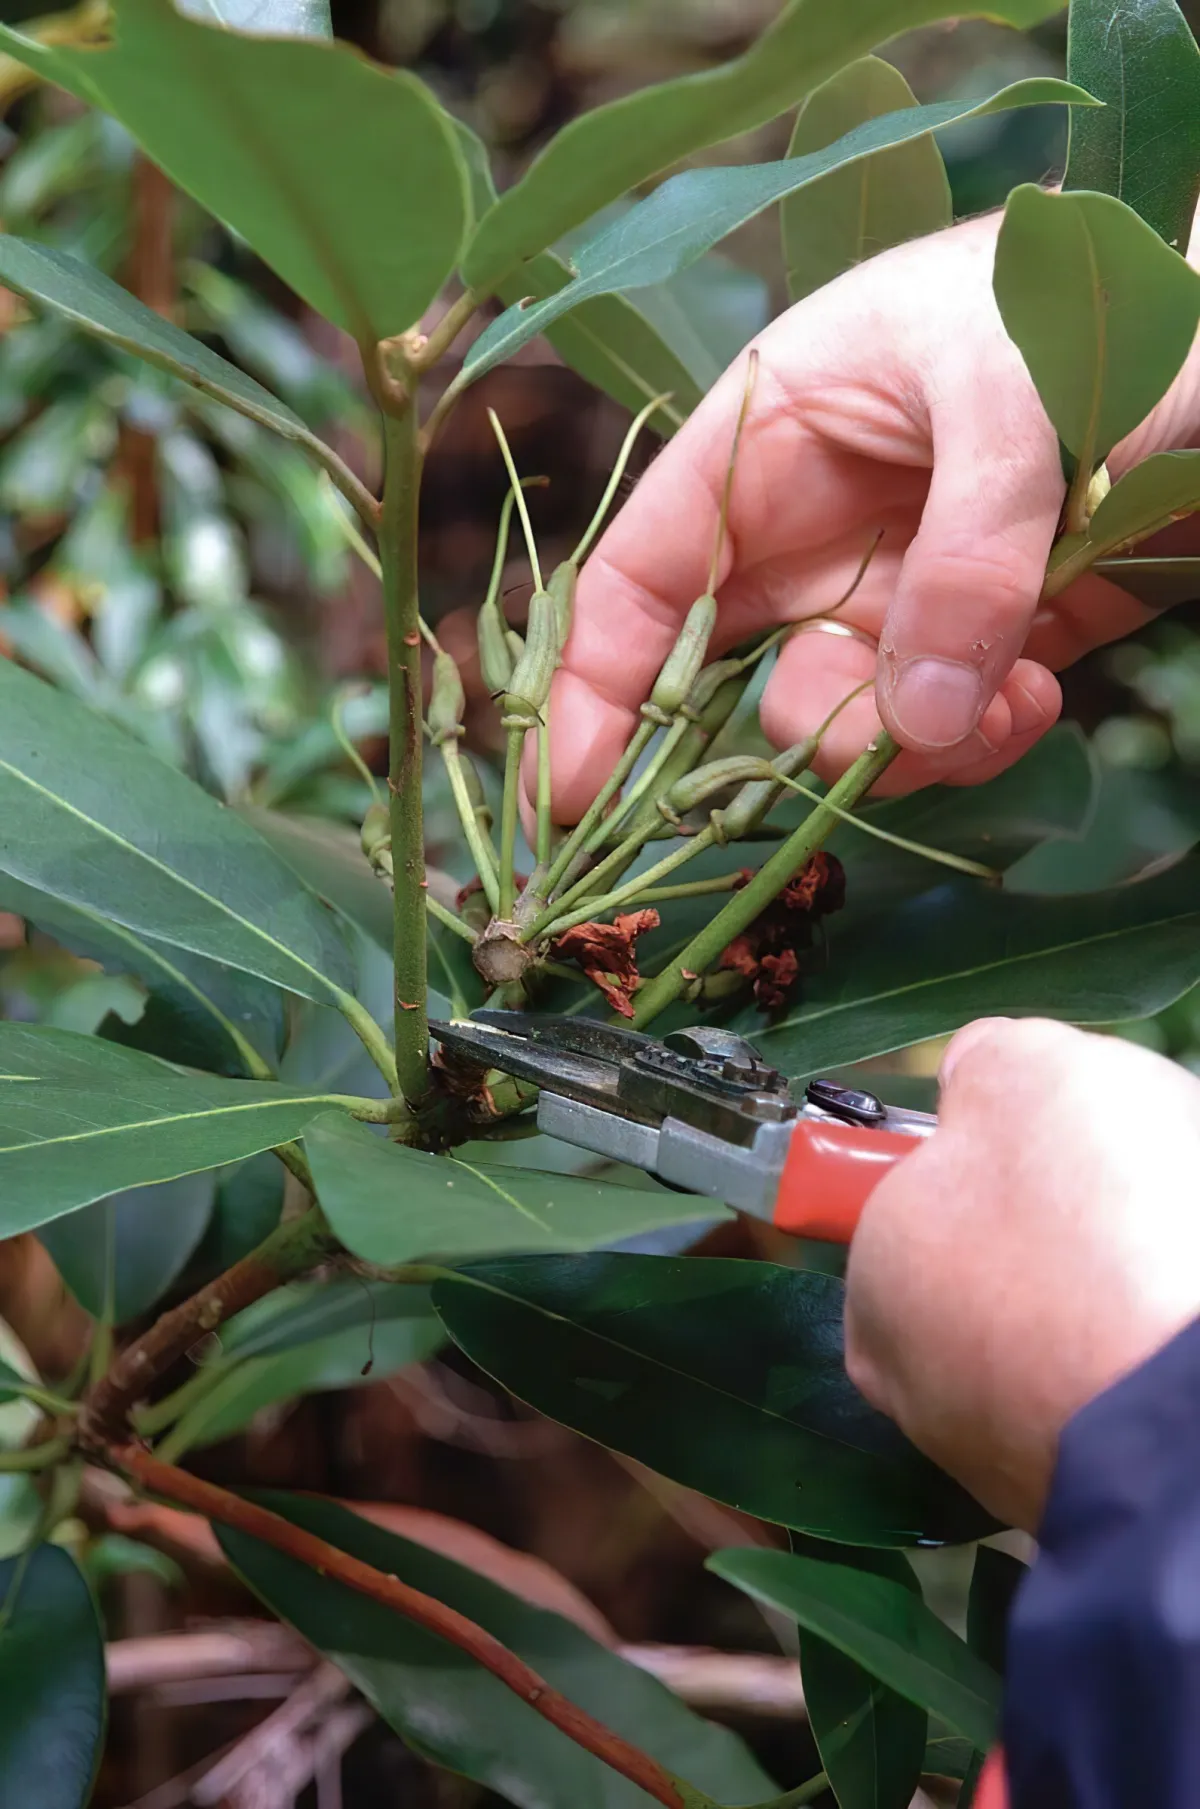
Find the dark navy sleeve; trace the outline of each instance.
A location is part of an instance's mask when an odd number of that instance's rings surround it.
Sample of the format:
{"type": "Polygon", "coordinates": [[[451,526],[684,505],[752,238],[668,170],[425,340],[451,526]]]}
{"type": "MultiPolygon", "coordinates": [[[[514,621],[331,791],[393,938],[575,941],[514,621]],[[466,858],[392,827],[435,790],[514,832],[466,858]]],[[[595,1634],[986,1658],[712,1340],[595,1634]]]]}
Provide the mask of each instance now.
{"type": "Polygon", "coordinates": [[[1004,1735],[1011,1809],[1200,1809],[1200,1321],[1195,1321],[1150,1360],[1082,1410],[1065,1430],[1035,1563],[1018,1593],[1010,1622],[1004,1735]]]}

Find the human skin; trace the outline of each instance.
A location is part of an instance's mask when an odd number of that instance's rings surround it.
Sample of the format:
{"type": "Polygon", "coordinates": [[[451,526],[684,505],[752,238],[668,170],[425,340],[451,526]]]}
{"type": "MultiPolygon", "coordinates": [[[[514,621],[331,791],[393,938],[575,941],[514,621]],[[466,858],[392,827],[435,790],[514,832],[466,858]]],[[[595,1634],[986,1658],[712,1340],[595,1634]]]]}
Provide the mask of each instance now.
{"type": "Polygon", "coordinates": [[[1063,1427],[1077,1410],[1154,1353],[1200,1312],[1200,1219],[1194,1181],[1200,1170],[1200,1081],[1185,1069],[1136,1045],[1049,1022],[986,1019],[966,1027],[948,1044],[940,1074],[939,1129],[876,1187],[856,1231],[847,1270],[846,1359],[849,1375],[865,1395],[1005,1523],[1034,1531],[1042,1515],[1063,1427]]]}
{"type": "MultiPolygon", "coordinates": [[[[776,320],[758,339],[759,366],[739,451],[718,591],[720,613],[711,653],[831,606],[846,588],[875,534],[884,533],[859,590],[837,618],[867,635],[867,641],[803,631],[785,642],[762,701],[762,723],[780,747],[803,738],[855,687],[875,677],[876,689],[848,706],[828,731],[814,770],[832,780],[859,754],[882,721],[906,750],[877,789],[902,792],[935,780],[961,785],[990,778],[1018,759],[1057,718],[1061,696],[1054,674],[1092,648],[1143,627],[1152,612],[1110,582],[1089,573],[1049,603],[1038,601],[1064,494],[1056,436],[996,309],[990,282],[999,217],[992,214],[881,255],[810,296],[776,320]]],[[[597,546],[580,577],[574,623],[550,702],[555,815],[575,821],[617,759],[689,605],[705,588],[721,490],[748,363],[743,353],[655,461],[597,546]]],[[[1200,426],[1200,359],[1194,352],[1169,394],[1108,460],[1113,477],[1154,451],[1188,444],[1200,426]]]]}

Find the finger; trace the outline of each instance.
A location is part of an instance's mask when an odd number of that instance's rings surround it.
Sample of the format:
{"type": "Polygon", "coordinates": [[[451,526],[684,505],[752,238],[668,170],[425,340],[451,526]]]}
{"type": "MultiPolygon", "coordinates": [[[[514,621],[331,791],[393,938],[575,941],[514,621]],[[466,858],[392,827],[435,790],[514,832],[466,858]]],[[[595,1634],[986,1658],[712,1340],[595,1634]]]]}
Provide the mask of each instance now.
{"type": "Polygon", "coordinates": [[[1107,579],[1089,571],[1058,596],[1037,608],[1025,648],[1029,656],[1055,671],[1066,668],[1098,646],[1109,644],[1139,631],[1161,613],[1107,579]]]}
{"type": "Polygon", "coordinates": [[[1016,351],[1011,368],[995,369],[993,360],[956,382],[931,385],[939,399],[931,411],[935,465],[921,525],[905,559],[881,640],[879,703],[884,724],[909,750],[927,752],[955,747],[976,729],[991,699],[1023,649],[1035,613],[1064,489],[1055,438],[1016,351]]]}
{"type": "MultiPolygon", "coordinates": [[[[759,713],[764,731],[776,746],[789,746],[815,732],[835,710],[839,711],[825,730],[814,772],[831,783],[855,760],[880,728],[874,701],[869,691],[837,710],[855,689],[873,678],[876,660],[870,644],[850,637],[802,630],[785,644],[765,690],[759,713]]],[[[874,796],[898,795],[934,782],[975,782],[996,775],[1022,755],[1056,721],[1061,708],[1061,692],[1053,676],[1030,661],[1020,661],[969,738],[958,747],[932,755],[903,754],[882,777],[874,796]]]]}
{"type": "Polygon", "coordinates": [[[996,1033],[998,1027],[1005,1026],[1013,1022],[1009,1017],[995,1016],[976,1020],[960,1029],[951,1039],[944,1050],[939,1068],[938,1078],[939,1090],[943,1092],[949,1088],[955,1068],[967,1053],[996,1033]]]}

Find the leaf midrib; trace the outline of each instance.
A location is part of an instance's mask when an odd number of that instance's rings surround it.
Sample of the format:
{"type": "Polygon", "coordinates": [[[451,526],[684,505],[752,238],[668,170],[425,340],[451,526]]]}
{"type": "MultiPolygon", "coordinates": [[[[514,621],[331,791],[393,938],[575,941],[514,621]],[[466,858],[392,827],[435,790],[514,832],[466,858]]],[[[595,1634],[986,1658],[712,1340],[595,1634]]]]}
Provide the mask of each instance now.
{"type": "Polygon", "coordinates": [[[290,1095],[280,1098],[209,1107],[187,1112],[164,1113],[151,1118],[97,1127],[53,1137],[32,1138],[22,1143],[0,1146],[0,1157],[30,1151],[40,1151],[63,1145],[89,1141],[103,1137],[155,1129],[186,1122],[205,1121],[263,1110],[276,1110],[282,1106],[319,1106],[344,1104],[344,1100],[335,1095],[320,1094],[316,1095],[290,1095]]]}

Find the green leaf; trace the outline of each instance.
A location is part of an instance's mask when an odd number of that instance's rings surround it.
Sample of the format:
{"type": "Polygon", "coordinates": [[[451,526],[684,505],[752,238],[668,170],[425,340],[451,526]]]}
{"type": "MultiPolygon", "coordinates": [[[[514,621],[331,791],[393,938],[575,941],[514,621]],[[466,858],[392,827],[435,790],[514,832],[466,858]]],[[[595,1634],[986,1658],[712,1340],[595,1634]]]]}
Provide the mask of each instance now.
{"type": "Polygon", "coordinates": [[[1200,52],[1187,22],[1174,0],[1071,0],[1068,37],[1068,76],[1105,103],[1103,110],[1072,115],[1064,189],[1100,191],[1117,197],[1135,210],[1167,243],[1186,253],[1200,188],[1200,52]]]}
{"type": "MultiPolygon", "coordinates": [[[[703,388],[663,336],[625,296],[614,296],[596,299],[549,330],[546,337],[567,364],[622,405],[636,412],[655,395],[671,395],[672,401],[659,409],[655,422],[660,432],[678,426],[699,402],[703,388]]],[[[497,284],[497,293],[506,304],[515,305],[530,296],[543,300],[571,281],[571,266],[547,249],[497,284]]],[[[453,121],[466,162],[476,223],[495,205],[497,200],[487,148],[475,133],[460,120],[453,121]]]]}
{"type": "Polygon", "coordinates": [[[69,1290],[90,1315],[119,1326],[147,1311],[177,1278],[202,1237],[212,1211],[215,1183],[211,1173],[199,1173],[127,1191],[96,1202],[43,1227],[39,1235],[69,1290]]]}
{"type": "Polygon", "coordinates": [[[40,1544],[29,1553],[2,1561],[0,1572],[0,1801],[35,1809],[83,1809],[89,1799],[101,1753],[106,1719],[106,1693],[103,1637],[90,1591],[74,1560],[59,1546],[40,1544]]]}
{"type": "Polygon", "coordinates": [[[411,328],[432,301],[457,261],[467,217],[465,168],[450,121],[429,90],[411,74],[382,69],[348,46],[293,38],[252,37],[181,16],[167,0],[120,0],[116,42],[107,48],[48,47],[0,26],[0,49],[114,116],[176,183],[240,235],[312,306],[367,345],[411,328]]]}
{"type": "MultiPolygon", "coordinates": [[[[943,160],[934,138],[926,136],[851,165],[782,202],[781,224],[789,297],[794,303],[880,251],[949,226],[953,216],[952,198],[943,160]]],[[[809,96],[799,112],[788,149],[789,157],[805,156],[825,148],[864,121],[915,107],[917,102],[901,72],[879,58],[867,57],[849,65],[809,96]]]]}
{"type": "MultiPolygon", "coordinates": [[[[560,131],[521,178],[479,222],[463,261],[464,278],[473,286],[490,290],[511,270],[622,195],[696,151],[767,123],[853,60],[894,34],[962,11],[952,0],[867,0],[852,7],[830,7],[825,0],[794,0],[741,57],[717,68],[646,88],[582,115],[560,131]]],[[[992,0],[987,12],[1023,26],[1055,10],[1045,0],[992,0]]]]}
{"type": "MultiPolygon", "coordinates": [[[[228,1559],[262,1601],[340,1667],[406,1744],[439,1766],[474,1780],[526,1809],[644,1809],[645,1795],[592,1758],[460,1651],[381,1606],[238,1531],[214,1528],[228,1559]]],[[[778,1790],[734,1734],[706,1723],[659,1684],[558,1615],[528,1605],[498,1585],[439,1554],[369,1524],[332,1502],[274,1492],[256,1492],[253,1499],[374,1567],[444,1602],[486,1629],[575,1702],[667,1766],[724,1802],[758,1801],[778,1790]]]]}
{"type": "Polygon", "coordinates": [[[88,909],[158,943],[182,947],[325,1003],[336,1003],[353,980],[348,955],[333,920],[249,826],[110,722],[58,693],[9,661],[0,661],[0,870],[46,893],[88,909]]]}
{"type": "Polygon", "coordinates": [[[960,100],[911,109],[860,125],[828,148],[810,155],[754,165],[692,170],[673,177],[578,250],[574,259],[577,276],[565,289],[527,307],[508,308],[473,344],[464,363],[464,378],[477,379],[581,302],[600,296],[662,282],[694,262],[721,239],[772,204],[844,166],[963,119],[1039,104],[1062,103],[1089,104],[1089,96],[1067,84],[1042,77],[1019,82],[984,100],[960,100]]]}
{"type": "Polygon", "coordinates": [[[1052,194],[1026,183],[1009,196],[996,250],[993,290],[1005,327],[1024,357],[1045,409],[1063,444],[1083,468],[1090,469],[1141,422],[1168,389],[1190,349],[1200,315],[1200,277],[1127,206],[1108,195],[1088,193],[1052,194]]]}
{"type": "MultiPolygon", "coordinates": [[[[387,1299],[378,1302],[383,1309],[377,1319],[366,1318],[323,1337],[286,1343],[272,1354],[239,1356],[230,1362],[219,1358],[220,1373],[213,1386],[181,1418],[173,1435],[174,1455],[230,1437],[249,1423],[263,1409],[308,1393],[332,1391],[380,1380],[431,1356],[445,1340],[441,1326],[433,1316],[418,1290],[418,1300],[405,1303],[406,1311],[389,1316],[387,1299]]],[[[415,1290],[396,1288],[395,1292],[412,1295],[415,1290]]]]}
{"type": "MultiPolygon", "coordinates": [[[[350,1331],[367,1331],[389,1323],[428,1320],[432,1311],[427,1288],[345,1276],[318,1282],[298,1282],[278,1289],[229,1320],[218,1333],[222,1357],[252,1358],[278,1355],[350,1331]]],[[[364,1342],[362,1361],[370,1354],[364,1342]]]]}
{"type": "Polygon", "coordinates": [[[242,806],[238,812],[311,891],[390,954],[392,947],[393,921],[392,896],[389,887],[373,873],[362,850],[359,836],[345,825],[324,818],[273,811],[254,806],[242,806]]]}
{"type": "Polygon", "coordinates": [[[1156,454],[1131,468],[1115,483],[1097,507],[1088,524],[1087,540],[1092,558],[1098,558],[1140,541],[1200,508],[1200,452],[1180,451],[1156,454]]]}
{"type": "Polygon", "coordinates": [[[1001,1676],[1004,1672],[1008,1620],[1016,1592],[1028,1574],[1028,1567],[1009,1553],[981,1544],[976,1553],[969,1594],[967,1617],[967,1641],[973,1651],[1001,1676]]]}
{"type": "Polygon", "coordinates": [[[886,1546],[977,1537],[986,1521],[983,1511],[907,1443],[894,1426],[867,1406],[846,1377],[842,1357],[843,1284],[831,1277],[759,1262],[595,1254],[584,1258],[544,1257],[473,1265],[434,1285],[434,1305],[452,1337],[473,1361],[538,1411],[688,1486],[760,1518],[844,1543],[886,1546]]]}
{"type": "Polygon", "coordinates": [[[40,892],[5,873],[0,873],[0,910],[14,912],[74,954],[99,962],[108,972],[131,973],[146,984],[150,997],[146,1014],[135,1028],[134,1046],[145,1046],[142,1033],[148,1030],[175,1062],[241,1077],[275,1065],[283,1040],[283,998],[277,988],[194,954],[161,945],[84,907],[40,892]]]}
{"type": "Polygon", "coordinates": [[[361,1259],[389,1266],[423,1257],[449,1259],[513,1251],[584,1250],[621,1242],[662,1226],[691,1223],[714,1212],[708,1201],[699,1209],[694,1197],[648,1186],[640,1189],[503,1165],[483,1166],[395,1145],[332,1111],[311,1125],[304,1141],[321,1204],[339,1239],[361,1259]]]}
{"type": "MultiPolygon", "coordinates": [[[[800,1659],[806,1709],[823,1767],[840,1809],[910,1809],[924,1766],[928,1729],[928,1714],[880,1682],[843,1651],[808,1630],[800,1633],[800,1659]]],[[[919,1585],[910,1565],[901,1553],[862,1550],[853,1554],[853,1566],[885,1577],[919,1597],[919,1585]]],[[[846,1550],[813,1540],[797,1541],[793,1534],[792,1550],[843,1566],[850,1560],[846,1550]]]]}
{"type": "Polygon", "coordinates": [[[0,1023],[0,1237],[36,1227],[108,1195],[234,1162],[299,1136],[316,1115],[336,1101],[327,1093],[184,1073],[156,1059],[94,1037],[8,1022],[0,1023]]]}
{"type": "Polygon", "coordinates": [[[257,382],[134,297],[100,271],[60,249],[0,234],[0,285],[48,309],[106,345],[138,357],[305,449],[325,469],[341,464],[329,447],[293,412],[257,382]]]}
{"type": "MultiPolygon", "coordinates": [[[[545,329],[545,337],[568,365],[623,406],[635,412],[657,394],[671,397],[653,416],[654,429],[662,433],[677,428],[700,401],[703,391],[691,370],[641,310],[625,296],[612,293],[583,303],[545,329]]],[[[543,252],[498,286],[500,298],[514,307],[530,296],[542,301],[564,289],[572,281],[571,267],[551,252],[543,252]]]]}
{"type": "Polygon", "coordinates": [[[759,1601],[794,1616],[801,1625],[825,1638],[902,1696],[935,1715],[980,1748],[990,1747],[996,1733],[1000,1699],[1000,1678],[903,1583],[844,1564],[824,1562],[798,1554],[758,1549],[739,1549],[714,1554],[706,1567],[759,1601]]]}
{"type": "Polygon", "coordinates": [[[837,918],[830,920],[828,961],[806,973],[802,997],[776,1022],[764,1024],[757,1012],[746,1008],[733,1018],[770,1061],[799,1078],[948,1033],[979,1015],[1038,1014],[1081,1024],[1106,1024],[1154,1015],[1200,980],[1200,857],[1192,856],[1158,875],[1101,892],[1051,897],[1001,892],[972,883],[953,883],[881,914],[864,909],[839,930],[837,918]]]}

